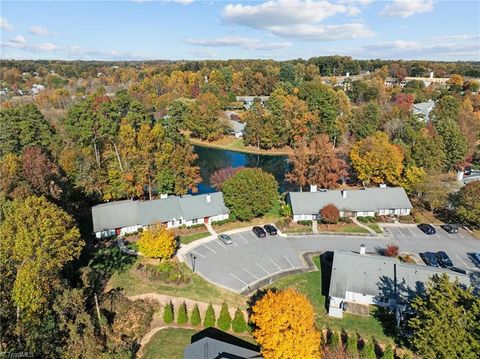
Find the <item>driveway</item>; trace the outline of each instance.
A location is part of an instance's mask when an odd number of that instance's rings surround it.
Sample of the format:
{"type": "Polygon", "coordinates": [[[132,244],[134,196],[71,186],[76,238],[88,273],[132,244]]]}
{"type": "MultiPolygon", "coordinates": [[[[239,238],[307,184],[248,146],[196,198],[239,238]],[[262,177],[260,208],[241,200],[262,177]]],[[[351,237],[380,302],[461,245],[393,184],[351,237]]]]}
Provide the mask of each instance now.
{"type": "Polygon", "coordinates": [[[265,284],[274,277],[287,272],[307,270],[308,266],[303,257],[302,253],[338,250],[359,251],[361,244],[365,244],[368,252],[375,252],[375,248],[383,248],[389,243],[393,243],[399,246],[400,251],[418,253],[428,251],[445,251],[451,258],[456,267],[472,270],[480,270],[467,253],[480,252],[480,240],[475,239],[462,228],[458,234],[450,235],[437,226],[435,235],[426,235],[417,228],[413,227],[388,227],[393,235],[393,239],[384,239],[376,237],[314,235],[290,237],[271,236],[261,239],[257,238],[251,231],[247,231],[231,235],[233,243],[226,245],[215,239],[203,242],[184,253],[183,257],[188,266],[207,280],[219,286],[238,293],[249,292],[261,284],[265,284]]]}

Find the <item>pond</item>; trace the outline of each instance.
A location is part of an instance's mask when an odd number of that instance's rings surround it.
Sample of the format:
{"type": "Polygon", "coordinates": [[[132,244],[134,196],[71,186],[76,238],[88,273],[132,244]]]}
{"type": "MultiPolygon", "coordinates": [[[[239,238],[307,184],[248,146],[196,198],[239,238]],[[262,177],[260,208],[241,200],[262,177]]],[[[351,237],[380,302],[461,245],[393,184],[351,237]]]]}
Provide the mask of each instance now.
{"type": "Polygon", "coordinates": [[[195,163],[200,169],[201,177],[203,181],[198,185],[198,194],[207,193],[216,191],[210,184],[210,177],[216,170],[227,167],[258,167],[272,174],[279,184],[279,190],[281,193],[289,190],[293,190],[295,187],[285,181],[285,175],[289,170],[289,165],[287,160],[287,156],[280,156],[260,155],[237,152],[208,147],[194,146],[195,153],[199,156],[195,163]]]}

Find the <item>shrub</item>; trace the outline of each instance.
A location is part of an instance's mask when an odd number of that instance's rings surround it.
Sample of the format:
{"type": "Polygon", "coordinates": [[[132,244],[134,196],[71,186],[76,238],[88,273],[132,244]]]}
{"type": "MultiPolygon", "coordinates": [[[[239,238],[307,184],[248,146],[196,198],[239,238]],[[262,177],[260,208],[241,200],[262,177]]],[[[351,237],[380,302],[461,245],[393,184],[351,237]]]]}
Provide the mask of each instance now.
{"type": "Polygon", "coordinates": [[[300,220],[296,222],[300,225],[306,226],[310,226],[312,225],[312,221],[310,220],[300,220]]]}
{"type": "Polygon", "coordinates": [[[246,331],[247,329],[247,325],[243,314],[241,310],[237,308],[236,312],[235,313],[234,318],[232,322],[232,328],[234,332],[238,333],[242,333],[246,331]]]}
{"type": "Polygon", "coordinates": [[[192,310],[190,321],[193,326],[196,326],[200,324],[201,323],[201,319],[199,309],[197,304],[195,304],[192,310]]]}
{"type": "Polygon", "coordinates": [[[361,358],[366,359],[376,359],[375,346],[375,342],[374,338],[372,338],[367,342],[365,343],[363,348],[362,349],[360,354],[361,358]]]}
{"type": "Polygon", "coordinates": [[[348,217],[340,217],[339,221],[343,223],[347,223],[348,224],[353,223],[352,219],[348,217]]]}
{"type": "Polygon", "coordinates": [[[147,257],[156,258],[168,259],[172,257],[175,251],[177,243],[173,232],[169,230],[163,225],[156,224],[152,226],[147,230],[141,233],[138,243],[138,247],[140,252],[147,257]]]}
{"type": "Polygon", "coordinates": [[[329,224],[334,224],[338,223],[340,217],[340,213],[338,209],[335,205],[331,204],[327,204],[319,212],[322,222],[329,224]]]}
{"type": "Polygon", "coordinates": [[[206,311],[204,319],[203,326],[206,328],[215,326],[215,313],[213,308],[212,303],[210,303],[206,311]]]}
{"type": "Polygon", "coordinates": [[[177,322],[179,324],[186,324],[188,321],[188,317],[187,310],[185,302],[184,302],[178,307],[177,322]]]}
{"type": "Polygon", "coordinates": [[[340,339],[339,335],[335,331],[329,330],[327,340],[327,345],[328,345],[330,349],[335,351],[340,349],[340,339]]]}
{"type": "Polygon", "coordinates": [[[222,305],[219,317],[217,321],[217,327],[222,330],[225,331],[229,330],[231,326],[231,322],[232,320],[228,310],[228,308],[225,302],[222,305]]]}
{"type": "Polygon", "coordinates": [[[170,301],[170,303],[166,304],[164,308],[163,317],[163,319],[164,323],[169,324],[173,322],[174,320],[174,314],[173,305],[170,301]]]}
{"type": "Polygon", "coordinates": [[[143,226],[142,228],[141,226],[138,230],[138,233],[142,233],[144,230],[143,226]]]}
{"type": "Polygon", "coordinates": [[[393,244],[388,244],[390,245],[387,245],[383,252],[384,252],[384,255],[390,257],[397,257],[399,254],[399,248],[398,246],[393,244]]]}
{"type": "Polygon", "coordinates": [[[151,280],[159,280],[165,283],[172,284],[177,284],[188,283],[191,279],[191,273],[186,264],[177,262],[178,261],[164,261],[158,265],[146,264],[138,264],[137,269],[143,272],[147,273],[148,278],[151,280]]]}
{"type": "Polygon", "coordinates": [[[347,336],[346,347],[346,351],[349,356],[355,358],[358,356],[358,349],[357,345],[358,339],[358,335],[354,334],[348,334],[347,336]]]}
{"type": "Polygon", "coordinates": [[[393,348],[391,344],[388,344],[385,349],[385,350],[382,354],[381,358],[384,359],[394,359],[394,352],[393,348]]]}

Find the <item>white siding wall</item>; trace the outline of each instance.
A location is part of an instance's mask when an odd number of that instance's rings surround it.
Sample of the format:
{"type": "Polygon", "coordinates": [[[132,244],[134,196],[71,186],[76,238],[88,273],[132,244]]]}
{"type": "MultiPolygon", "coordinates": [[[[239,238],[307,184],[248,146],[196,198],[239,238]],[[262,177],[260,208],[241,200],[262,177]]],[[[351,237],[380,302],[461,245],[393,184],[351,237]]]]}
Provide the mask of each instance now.
{"type": "Polygon", "coordinates": [[[109,230],[98,232],[95,233],[97,239],[105,238],[107,237],[114,236],[115,234],[115,230],[113,229],[111,230],[109,230]]]}
{"type": "Polygon", "coordinates": [[[371,216],[373,217],[375,214],[375,212],[373,211],[358,211],[360,212],[356,212],[356,217],[371,216]]]}
{"type": "MultiPolygon", "coordinates": [[[[301,220],[312,220],[316,219],[317,215],[315,214],[297,214],[293,216],[293,221],[297,222],[301,220]]],[[[361,211],[357,212],[350,212],[353,217],[359,217],[368,216],[373,217],[377,213],[374,211],[361,211]]],[[[400,216],[409,215],[411,211],[410,209],[394,209],[394,215],[400,216]]],[[[378,215],[387,215],[391,214],[390,209],[380,209],[377,211],[378,215]]],[[[347,213],[340,211],[340,217],[344,217],[347,213]]]]}
{"type": "Polygon", "coordinates": [[[349,302],[351,302],[363,304],[374,304],[374,296],[368,295],[364,295],[361,293],[351,292],[347,291],[345,300],[349,302]]]}
{"type": "Polygon", "coordinates": [[[138,231],[139,227],[140,228],[142,227],[139,225],[135,225],[137,226],[133,226],[121,228],[120,233],[120,235],[124,235],[128,233],[132,233],[136,231],[138,231]]]}

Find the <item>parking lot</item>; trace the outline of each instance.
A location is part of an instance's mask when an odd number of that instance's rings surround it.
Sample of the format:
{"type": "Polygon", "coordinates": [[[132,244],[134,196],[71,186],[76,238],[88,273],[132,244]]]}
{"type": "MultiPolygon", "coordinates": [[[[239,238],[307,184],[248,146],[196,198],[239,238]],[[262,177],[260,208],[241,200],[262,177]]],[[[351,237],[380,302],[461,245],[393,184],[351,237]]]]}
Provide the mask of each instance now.
{"type": "Polygon", "coordinates": [[[264,238],[258,238],[250,231],[231,235],[233,243],[227,245],[215,239],[198,245],[188,251],[184,256],[186,263],[198,273],[213,283],[230,290],[237,292],[248,292],[259,284],[265,284],[278,274],[302,270],[309,267],[301,254],[308,252],[316,252],[336,250],[343,250],[358,251],[361,244],[366,244],[368,252],[375,252],[377,248],[383,248],[389,243],[396,243],[402,252],[446,251],[456,267],[471,270],[480,270],[477,265],[467,253],[480,252],[480,241],[472,238],[469,233],[461,229],[458,234],[449,234],[439,227],[436,227],[437,233],[433,235],[427,235],[415,227],[389,227],[393,237],[389,239],[372,237],[313,235],[292,237],[272,236],[268,235],[264,238]]]}

